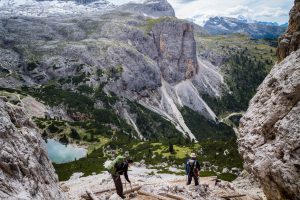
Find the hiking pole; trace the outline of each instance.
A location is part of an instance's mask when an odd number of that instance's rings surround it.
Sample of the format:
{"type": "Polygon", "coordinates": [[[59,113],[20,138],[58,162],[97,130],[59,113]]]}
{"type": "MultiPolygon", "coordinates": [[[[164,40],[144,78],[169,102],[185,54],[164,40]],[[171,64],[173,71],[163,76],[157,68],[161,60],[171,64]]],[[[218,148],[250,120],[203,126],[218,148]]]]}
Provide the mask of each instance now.
{"type": "Polygon", "coordinates": [[[125,186],[126,192],[127,190],[126,179],[125,181],[125,186]]]}
{"type": "Polygon", "coordinates": [[[186,177],[186,185],[188,182],[188,175],[184,176],[186,177]]]}

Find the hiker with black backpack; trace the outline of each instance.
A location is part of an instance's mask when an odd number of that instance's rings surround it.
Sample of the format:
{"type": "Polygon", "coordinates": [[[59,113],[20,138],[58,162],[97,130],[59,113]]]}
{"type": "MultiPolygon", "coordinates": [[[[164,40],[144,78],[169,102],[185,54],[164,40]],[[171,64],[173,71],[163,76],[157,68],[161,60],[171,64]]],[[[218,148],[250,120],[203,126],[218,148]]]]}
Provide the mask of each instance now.
{"type": "Polygon", "coordinates": [[[121,177],[121,175],[124,175],[125,178],[128,183],[131,183],[128,177],[128,170],[129,166],[134,162],[128,158],[126,158],[122,156],[118,156],[115,160],[111,162],[109,166],[107,167],[107,171],[111,173],[116,189],[118,195],[123,199],[125,199],[126,198],[123,193],[123,187],[121,177]]]}
{"type": "Polygon", "coordinates": [[[187,160],[186,165],[186,173],[188,177],[187,184],[188,185],[190,185],[192,180],[193,178],[196,186],[199,185],[199,181],[198,178],[200,170],[200,164],[196,159],[196,154],[192,152],[190,156],[191,158],[187,160]]]}

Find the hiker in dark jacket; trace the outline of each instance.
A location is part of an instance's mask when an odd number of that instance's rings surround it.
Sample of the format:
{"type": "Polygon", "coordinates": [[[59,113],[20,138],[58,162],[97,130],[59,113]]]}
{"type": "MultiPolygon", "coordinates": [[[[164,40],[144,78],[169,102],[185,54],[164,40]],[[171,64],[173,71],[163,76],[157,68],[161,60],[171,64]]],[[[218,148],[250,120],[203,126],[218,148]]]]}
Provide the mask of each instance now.
{"type": "Polygon", "coordinates": [[[195,153],[191,153],[190,157],[191,157],[188,161],[187,159],[186,166],[186,173],[188,177],[187,185],[190,185],[193,178],[194,178],[194,181],[196,186],[199,185],[199,181],[198,178],[200,170],[200,164],[196,159],[196,155],[195,153]]]}
{"type": "Polygon", "coordinates": [[[117,162],[114,167],[115,167],[115,172],[116,173],[112,174],[113,181],[114,181],[117,193],[122,199],[124,199],[126,198],[123,193],[123,187],[121,179],[121,175],[124,175],[125,178],[128,183],[131,183],[128,177],[128,168],[133,162],[132,160],[128,159],[127,159],[123,162],[118,164],[117,162]]]}

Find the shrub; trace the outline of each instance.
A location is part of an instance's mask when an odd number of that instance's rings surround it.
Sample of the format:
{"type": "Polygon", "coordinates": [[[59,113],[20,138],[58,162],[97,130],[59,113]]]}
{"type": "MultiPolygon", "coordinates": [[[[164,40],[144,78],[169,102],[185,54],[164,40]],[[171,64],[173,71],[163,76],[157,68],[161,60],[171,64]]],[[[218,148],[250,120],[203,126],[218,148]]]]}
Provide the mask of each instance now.
{"type": "Polygon", "coordinates": [[[72,128],[71,129],[70,137],[74,139],[80,140],[81,138],[79,134],[76,129],[72,128]]]}
{"type": "Polygon", "coordinates": [[[59,131],[59,128],[53,124],[52,124],[48,126],[48,131],[49,129],[50,133],[55,133],[59,131]]]}

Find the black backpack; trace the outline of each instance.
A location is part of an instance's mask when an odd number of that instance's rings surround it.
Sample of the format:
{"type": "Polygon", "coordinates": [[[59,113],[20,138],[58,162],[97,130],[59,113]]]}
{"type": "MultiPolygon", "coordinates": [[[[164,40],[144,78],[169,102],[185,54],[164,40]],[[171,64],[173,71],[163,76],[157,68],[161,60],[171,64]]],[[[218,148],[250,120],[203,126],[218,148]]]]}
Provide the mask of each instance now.
{"type": "Polygon", "coordinates": [[[194,174],[195,172],[196,167],[196,163],[199,162],[197,160],[193,160],[189,159],[187,164],[189,169],[188,170],[189,175],[190,174],[194,174]],[[194,162],[191,162],[192,161],[194,162]]]}

